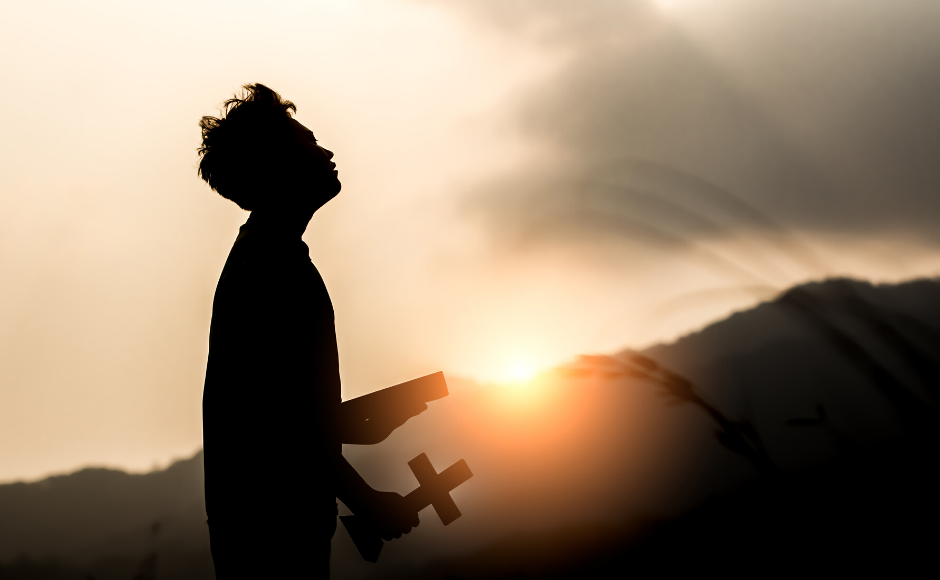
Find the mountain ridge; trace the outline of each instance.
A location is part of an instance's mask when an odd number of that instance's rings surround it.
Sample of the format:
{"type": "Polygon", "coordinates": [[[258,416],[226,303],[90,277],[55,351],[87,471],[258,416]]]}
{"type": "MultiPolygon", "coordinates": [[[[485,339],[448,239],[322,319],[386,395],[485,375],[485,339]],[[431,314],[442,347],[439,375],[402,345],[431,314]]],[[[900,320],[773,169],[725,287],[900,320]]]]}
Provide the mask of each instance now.
{"type": "MultiPolygon", "coordinates": [[[[905,441],[928,441],[912,425],[919,413],[934,413],[935,385],[926,380],[940,367],[940,279],[920,279],[898,284],[877,284],[840,278],[804,284],[668,344],[601,357],[584,357],[541,378],[534,391],[453,382],[450,395],[377,447],[346,447],[347,457],[374,487],[406,493],[418,485],[404,465],[419,452],[426,452],[438,470],[465,456],[476,476],[453,493],[465,516],[444,531],[431,511],[422,512],[422,527],[388,546],[378,567],[362,563],[341,527],[334,537],[334,578],[414,576],[434,562],[467,563],[490,547],[554,529],[580,529],[590,537],[599,529],[617,529],[624,538],[637,538],[646,521],[680,518],[710,498],[762,481],[751,463],[715,438],[715,418],[694,405],[663,406],[663,385],[649,380],[652,367],[690,383],[686,386],[734,425],[751,424],[777,473],[797,475],[905,441]]],[[[0,578],[27,578],[13,571],[57,567],[93,574],[97,580],[128,578],[153,555],[162,578],[212,578],[205,517],[201,452],[148,474],[129,474],[113,469],[90,468],[33,482],[0,485],[0,578]]]]}

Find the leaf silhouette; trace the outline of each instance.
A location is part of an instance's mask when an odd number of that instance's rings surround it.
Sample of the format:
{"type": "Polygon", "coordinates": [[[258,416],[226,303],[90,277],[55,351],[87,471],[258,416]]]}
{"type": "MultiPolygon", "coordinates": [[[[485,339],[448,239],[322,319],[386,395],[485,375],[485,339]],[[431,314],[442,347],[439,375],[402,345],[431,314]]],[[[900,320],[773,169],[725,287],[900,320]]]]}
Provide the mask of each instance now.
{"type": "Polygon", "coordinates": [[[642,355],[635,353],[629,354],[630,361],[650,371],[656,370],[660,367],[656,362],[649,358],[642,355]]]}
{"type": "Polygon", "coordinates": [[[760,441],[760,437],[756,430],[753,426],[749,421],[742,421],[734,423],[735,425],[743,435],[752,441],[756,442],[760,441]]]}
{"type": "Polygon", "coordinates": [[[749,454],[751,449],[744,440],[743,438],[737,435],[733,435],[721,430],[717,430],[716,435],[720,443],[733,452],[741,454],[749,454]]]}

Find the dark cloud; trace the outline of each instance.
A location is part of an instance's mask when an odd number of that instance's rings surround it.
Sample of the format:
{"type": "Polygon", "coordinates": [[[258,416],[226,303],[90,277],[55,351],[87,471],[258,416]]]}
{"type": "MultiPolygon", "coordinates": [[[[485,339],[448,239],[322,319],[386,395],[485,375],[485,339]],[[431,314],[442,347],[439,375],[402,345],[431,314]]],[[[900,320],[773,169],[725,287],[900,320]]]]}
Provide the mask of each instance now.
{"type": "MultiPolygon", "coordinates": [[[[562,152],[563,162],[535,163],[478,188],[468,199],[467,208],[519,243],[620,238],[659,247],[687,246],[703,239],[754,234],[779,240],[790,232],[819,232],[865,236],[901,233],[939,242],[940,182],[940,10],[935,2],[919,0],[897,3],[863,2],[845,0],[804,3],[716,3],[703,26],[676,23],[644,2],[555,2],[473,2],[464,6],[508,32],[565,45],[572,55],[556,75],[529,89],[510,113],[523,133],[562,152]]],[[[799,259],[813,263],[808,252],[799,259]]]]}

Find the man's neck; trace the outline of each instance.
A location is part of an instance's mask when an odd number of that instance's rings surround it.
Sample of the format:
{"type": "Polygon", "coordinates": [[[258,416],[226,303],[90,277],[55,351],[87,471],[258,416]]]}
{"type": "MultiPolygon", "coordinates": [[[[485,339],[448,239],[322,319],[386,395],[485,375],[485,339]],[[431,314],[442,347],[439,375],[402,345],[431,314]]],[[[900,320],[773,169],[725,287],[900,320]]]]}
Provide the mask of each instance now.
{"type": "Polygon", "coordinates": [[[303,235],[313,213],[295,209],[273,208],[265,208],[252,211],[246,224],[250,227],[272,231],[289,236],[299,238],[303,235]]]}

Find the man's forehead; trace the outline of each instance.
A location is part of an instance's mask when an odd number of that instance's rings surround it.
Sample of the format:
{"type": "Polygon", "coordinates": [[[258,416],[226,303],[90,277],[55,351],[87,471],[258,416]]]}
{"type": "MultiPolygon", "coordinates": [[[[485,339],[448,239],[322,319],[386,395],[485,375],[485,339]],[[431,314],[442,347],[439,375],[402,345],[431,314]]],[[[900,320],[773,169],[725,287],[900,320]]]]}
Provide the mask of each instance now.
{"type": "Polygon", "coordinates": [[[299,133],[308,134],[312,136],[313,132],[294,118],[290,118],[289,121],[299,133]]]}

